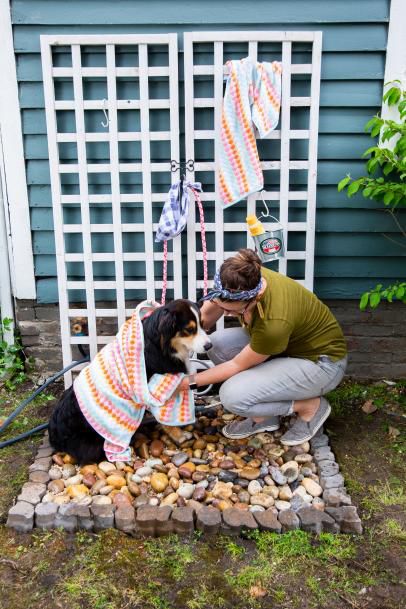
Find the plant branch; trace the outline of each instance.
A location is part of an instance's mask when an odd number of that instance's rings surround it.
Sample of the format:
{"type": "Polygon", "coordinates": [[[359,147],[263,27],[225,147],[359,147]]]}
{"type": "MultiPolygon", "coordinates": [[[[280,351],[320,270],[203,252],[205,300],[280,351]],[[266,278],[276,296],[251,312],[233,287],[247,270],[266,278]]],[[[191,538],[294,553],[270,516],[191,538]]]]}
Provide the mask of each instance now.
{"type": "Polygon", "coordinates": [[[389,212],[397,226],[405,239],[406,237],[406,231],[402,226],[399,221],[396,217],[396,215],[391,208],[384,211],[386,211],[389,212]]]}
{"type": "Polygon", "coordinates": [[[403,244],[388,236],[387,234],[383,233],[382,234],[383,236],[390,241],[394,242],[397,245],[405,249],[406,249],[406,245],[403,244]]]}

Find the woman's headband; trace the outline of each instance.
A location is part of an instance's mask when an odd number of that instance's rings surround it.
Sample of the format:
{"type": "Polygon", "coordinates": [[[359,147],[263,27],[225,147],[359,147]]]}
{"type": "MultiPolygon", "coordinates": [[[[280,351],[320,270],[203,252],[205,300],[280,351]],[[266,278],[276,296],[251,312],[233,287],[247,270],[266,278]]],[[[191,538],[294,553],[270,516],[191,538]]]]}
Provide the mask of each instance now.
{"type": "Polygon", "coordinates": [[[262,277],[257,286],[251,290],[231,291],[223,288],[220,277],[220,273],[221,272],[217,271],[214,278],[213,288],[206,296],[202,298],[203,301],[208,300],[212,300],[215,298],[219,298],[223,300],[232,300],[241,301],[250,300],[258,295],[262,287],[262,277]]]}

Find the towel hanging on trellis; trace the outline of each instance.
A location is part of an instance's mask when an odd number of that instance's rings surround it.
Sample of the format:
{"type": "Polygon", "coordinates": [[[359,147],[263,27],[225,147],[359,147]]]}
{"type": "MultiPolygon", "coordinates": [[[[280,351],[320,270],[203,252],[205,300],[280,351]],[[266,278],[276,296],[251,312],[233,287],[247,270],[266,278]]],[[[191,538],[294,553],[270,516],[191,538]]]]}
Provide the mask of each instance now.
{"type": "Polygon", "coordinates": [[[278,125],[281,91],[281,76],[282,66],[280,62],[255,62],[248,57],[240,60],[231,60],[226,63],[229,72],[223,104],[220,135],[219,172],[220,197],[225,207],[233,204],[253,193],[262,190],[264,183],[254,130],[255,125],[261,138],[265,137],[278,125]]]}
{"type": "Polygon", "coordinates": [[[199,209],[199,213],[203,255],[204,295],[207,294],[208,283],[207,252],[205,233],[205,226],[203,206],[199,194],[202,190],[201,183],[186,181],[182,179],[171,186],[161,214],[155,239],[156,242],[163,242],[164,253],[163,262],[163,283],[161,300],[161,304],[165,305],[167,285],[167,262],[168,258],[167,241],[179,235],[186,226],[190,202],[190,192],[192,192],[199,209]]]}

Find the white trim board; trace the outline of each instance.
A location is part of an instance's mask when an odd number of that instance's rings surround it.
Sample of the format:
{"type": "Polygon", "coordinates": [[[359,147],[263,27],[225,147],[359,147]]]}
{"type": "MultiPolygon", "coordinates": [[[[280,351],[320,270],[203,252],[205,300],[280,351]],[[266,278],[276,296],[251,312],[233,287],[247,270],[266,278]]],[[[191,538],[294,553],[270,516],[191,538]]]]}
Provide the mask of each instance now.
{"type": "Polygon", "coordinates": [[[6,218],[10,225],[10,238],[9,249],[11,253],[10,259],[11,277],[14,297],[21,299],[36,299],[36,292],[30,222],[29,206],[25,165],[21,119],[12,31],[10,8],[9,2],[2,0],[0,4],[0,39],[2,43],[2,48],[0,54],[0,72],[2,79],[2,85],[0,89],[0,123],[4,160],[4,172],[5,192],[3,193],[6,218]]]}
{"type": "MultiPolygon", "coordinates": [[[[390,15],[387,44],[384,83],[398,79],[402,84],[406,88],[406,37],[405,33],[406,15],[406,5],[405,0],[391,0],[390,15]]],[[[382,104],[382,110],[381,112],[382,118],[396,120],[399,118],[398,114],[395,108],[389,108],[386,104],[382,104]]]]}

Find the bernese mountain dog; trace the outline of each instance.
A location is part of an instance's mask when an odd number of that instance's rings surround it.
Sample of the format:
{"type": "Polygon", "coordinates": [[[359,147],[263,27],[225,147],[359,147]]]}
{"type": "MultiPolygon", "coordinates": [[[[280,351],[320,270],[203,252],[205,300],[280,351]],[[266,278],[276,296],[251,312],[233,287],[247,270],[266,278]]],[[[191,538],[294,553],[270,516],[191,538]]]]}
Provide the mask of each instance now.
{"type": "MultiPolygon", "coordinates": [[[[212,347],[209,338],[202,328],[199,309],[196,304],[184,299],[178,299],[156,309],[147,317],[143,318],[144,350],[146,369],[148,381],[155,372],[160,374],[171,373],[187,373],[189,369],[189,352],[203,353],[212,347]]],[[[67,453],[74,457],[79,464],[98,462],[106,458],[103,448],[104,438],[93,429],[82,413],[77,400],[72,385],[64,393],[53,411],[49,423],[49,437],[51,445],[58,451],[67,453]]]]}

